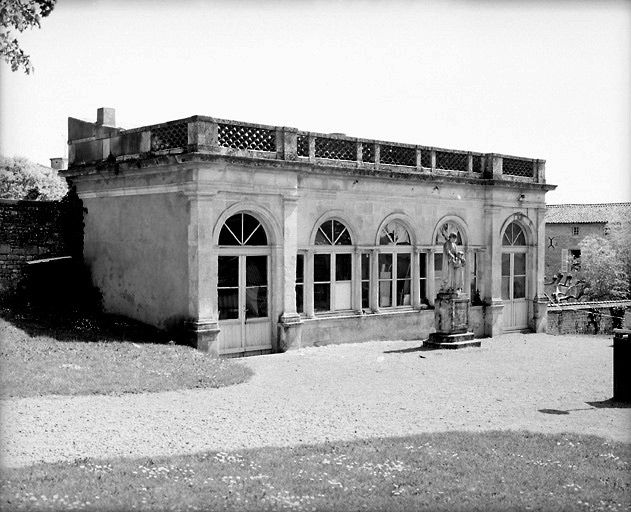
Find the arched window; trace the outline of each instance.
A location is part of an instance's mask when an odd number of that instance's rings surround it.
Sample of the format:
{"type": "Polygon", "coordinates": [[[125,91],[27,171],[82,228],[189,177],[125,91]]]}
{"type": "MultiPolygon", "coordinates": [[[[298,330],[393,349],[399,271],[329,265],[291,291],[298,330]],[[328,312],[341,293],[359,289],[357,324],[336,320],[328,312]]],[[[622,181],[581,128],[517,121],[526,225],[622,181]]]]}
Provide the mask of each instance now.
{"type": "Polygon", "coordinates": [[[344,224],[337,220],[329,220],[321,224],[316,234],[315,245],[352,245],[350,234],[344,224]]]}
{"type": "Polygon", "coordinates": [[[259,246],[268,245],[267,235],[264,228],[258,220],[250,214],[244,213],[238,213],[227,219],[219,234],[219,245],[228,246],[259,246]]]}
{"type": "Polygon", "coordinates": [[[313,276],[314,288],[314,310],[318,312],[342,310],[348,310],[352,308],[352,255],[351,248],[352,242],[350,234],[346,226],[338,220],[329,220],[322,223],[319,227],[315,239],[316,251],[314,255],[314,272],[313,276]]]}
{"type": "Polygon", "coordinates": [[[411,305],[411,278],[412,256],[409,231],[401,222],[395,220],[388,223],[382,228],[379,237],[379,244],[387,247],[380,250],[378,259],[379,283],[379,307],[390,307],[411,305]]]}
{"type": "Polygon", "coordinates": [[[526,242],[525,235],[523,230],[517,223],[513,222],[508,225],[504,233],[502,241],[502,246],[525,246],[526,242]]]}
{"type": "Polygon", "coordinates": [[[442,224],[440,228],[436,234],[435,244],[442,246],[448,238],[451,233],[455,233],[457,237],[456,244],[459,246],[463,244],[461,229],[457,223],[450,221],[442,224]]]}

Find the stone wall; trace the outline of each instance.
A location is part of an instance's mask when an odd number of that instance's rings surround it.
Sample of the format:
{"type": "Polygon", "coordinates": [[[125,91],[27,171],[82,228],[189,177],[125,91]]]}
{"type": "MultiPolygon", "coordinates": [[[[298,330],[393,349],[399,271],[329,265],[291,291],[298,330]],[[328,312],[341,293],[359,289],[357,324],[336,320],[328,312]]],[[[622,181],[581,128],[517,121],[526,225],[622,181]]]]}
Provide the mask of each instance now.
{"type": "Polygon", "coordinates": [[[81,201],[74,195],[74,199],[66,198],[61,201],[30,201],[0,200],[0,293],[11,292],[26,275],[27,262],[35,260],[65,256],[82,256],[83,246],[83,219],[81,201]]]}
{"type": "Polygon", "coordinates": [[[575,334],[612,334],[614,328],[622,328],[624,311],[631,310],[631,301],[606,301],[602,302],[583,303],[579,302],[559,305],[549,305],[547,313],[547,333],[552,335],[575,334]]]}

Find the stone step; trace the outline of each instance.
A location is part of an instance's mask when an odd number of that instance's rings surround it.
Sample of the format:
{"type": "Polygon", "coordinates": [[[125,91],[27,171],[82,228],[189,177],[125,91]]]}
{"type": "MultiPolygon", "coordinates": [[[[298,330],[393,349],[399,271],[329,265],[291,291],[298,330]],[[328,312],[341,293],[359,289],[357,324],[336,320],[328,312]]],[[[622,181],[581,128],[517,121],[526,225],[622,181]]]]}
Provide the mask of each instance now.
{"type": "Polygon", "coordinates": [[[481,341],[474,338],[474,333],[470,332],[466,332],[464,333],[454,334],[434,333],[430,334],[430,338],[423,343],[423,347],[445,349],[455,349],[473,347],[481,347],[481,341]]]}

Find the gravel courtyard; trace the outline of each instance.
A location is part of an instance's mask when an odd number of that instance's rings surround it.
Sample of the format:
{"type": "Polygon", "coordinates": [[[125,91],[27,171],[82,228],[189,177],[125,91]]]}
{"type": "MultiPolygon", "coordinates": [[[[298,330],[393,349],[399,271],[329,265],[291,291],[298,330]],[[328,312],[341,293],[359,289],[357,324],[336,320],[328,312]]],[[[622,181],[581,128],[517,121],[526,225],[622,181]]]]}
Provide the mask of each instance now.
{"type": "Polygon", "coordinates": [[[511,334],[482,341],[482,347],[451,351],[422,349],[419,342],[401,341],[375,342],[301,349],[282,354],[246,358],[241,362],[254,368],[255,376],[247,383],[215,390],[191,390],[139,395],[30,398],[2,400],[2,417],[1,460],[4,466],[18,466],[88,457],[135,457],[270,446],[277,446],[447,431],[529,430],[534,432],[591,434],[618,441],[631,442],[631,408],[612,403],[612,337],[552,336],[537,334],[511,334]]]}

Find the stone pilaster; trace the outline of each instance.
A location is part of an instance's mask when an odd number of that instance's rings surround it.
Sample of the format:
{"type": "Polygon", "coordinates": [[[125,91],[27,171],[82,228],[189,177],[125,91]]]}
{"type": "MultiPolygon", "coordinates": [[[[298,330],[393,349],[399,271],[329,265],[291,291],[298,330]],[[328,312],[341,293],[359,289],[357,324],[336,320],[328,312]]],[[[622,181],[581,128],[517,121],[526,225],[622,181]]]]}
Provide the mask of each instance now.
{"type": "Polygon", "coordinates": [[[297,196],[283,196],[283,236],[284,240],[283,247],[283,312],[280,318],[279,327],[279,344],[278,349],[283,352],[291,348],[300,346],[302,321],[296,310],[296,295],[295,291],[296,285],[297,239],[297,196]]]}
{"type": "Polygon", "coordinates": [[[184,323],[182,335],[185,343],[216,356],[219,354],[217,336],[220,332],[217,321],[218,317],[217,300],[217,258],[212,249],[212,231],[206,227],[213,225],[213,203],[214,193],[203,193],[196,188],[185,192],[189,202],[188,248],[188,311],[189,319],[184,323]]]}

